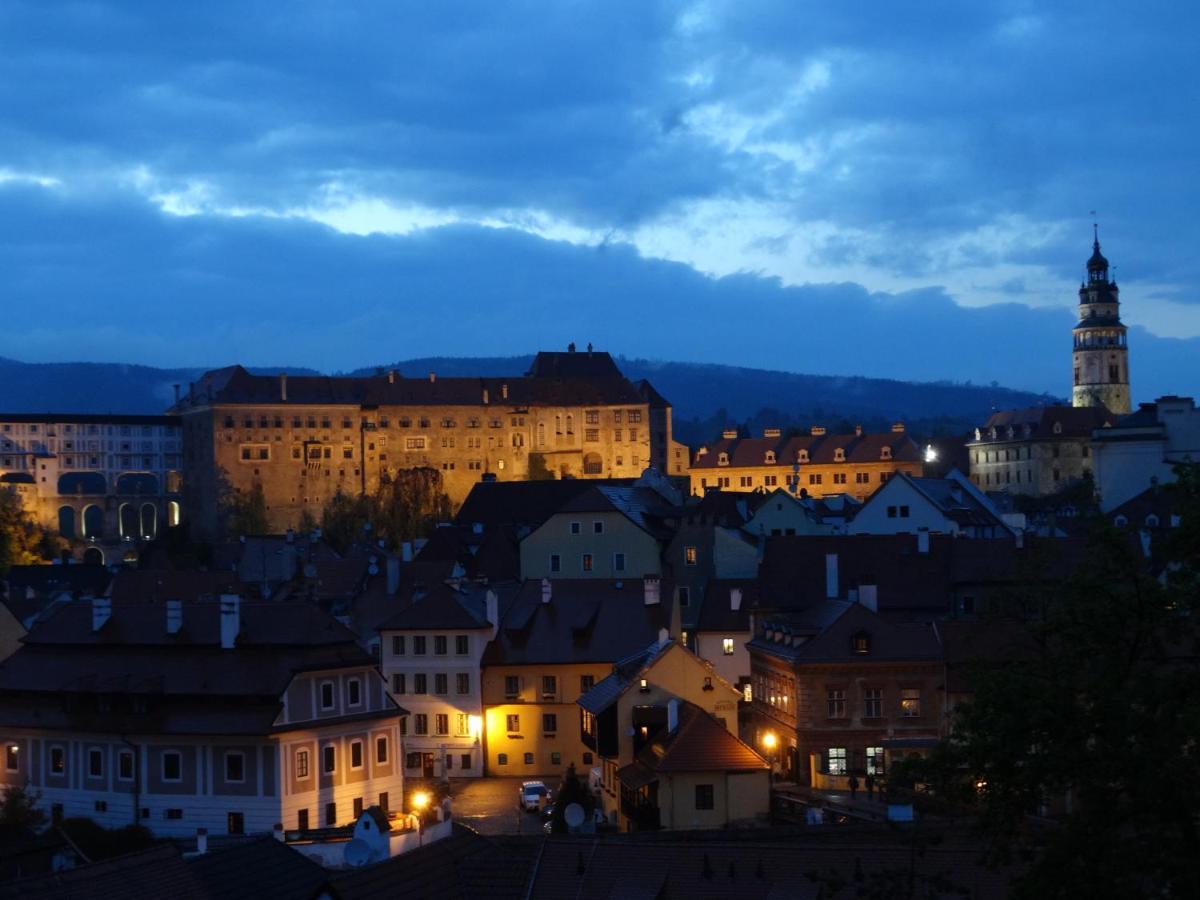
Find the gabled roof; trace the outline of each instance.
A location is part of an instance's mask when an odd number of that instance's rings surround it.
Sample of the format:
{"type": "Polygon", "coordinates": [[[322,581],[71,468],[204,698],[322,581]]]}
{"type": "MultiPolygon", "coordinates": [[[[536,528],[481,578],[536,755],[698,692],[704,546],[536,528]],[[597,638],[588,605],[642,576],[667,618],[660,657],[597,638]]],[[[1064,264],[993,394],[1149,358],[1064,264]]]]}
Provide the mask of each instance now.
{"type": "Polygon", "coordinates": [[[644,601],[644,589],[642,580],[612,581],[593,579],[562,579],[551,582],[551,597],[549,603],[542,603],[542,582],[533,580],[525,582],[508,610],[502,615],[499,632],[483,654],[482,665],[518,664],[613,663],[641,650],[657,639],[660,629],[670,627],[671,591],[665,583],[661,587],[659,603],[647,606],[644,601]]]}
{"type": "Polygon", "coordinates": [[[845,463],[852,464],[884,461],[883,447],[891,448],[890,461],[921,462],[921,450],[905,432],[887,432],[875,434],[829,434],[755,438],[722,438],[707,448],[707,452],[695,454],[691,469],[704,469],[789,466],[797,462],[801,450],[805,450],[810,464],[834,464],[837,450],[843,450],[845,463]],[[719,461],[722,453],[727,455],[729,462],[723,466],[719,461]],[[774,452],[775,463],[766,462],[768,452],[774,452]]]}
{"type": "Polygon", "coordinates": [[[454,518],[457,524],[468,527],[478,524],[487,529],[502,525],[536,528],[542,524],[569,501],[599,485],[632,485],[633,479],[558,479],[538,481],[481,482],[474,485],[454,518]]]}
{"type": "Polygon", "coordinates": [[[672,733],[665,730],[638,754],[637,763],[658,774],[673,774],[691,772],[735,772],[766,771],[769,767],[766,761],[706,711],[689,702],[680,702],[678,727],[672,733]]]}
{"type": "Polygon", "coordinates": [[[601,512],[619,512],[640,529],[655,537],[664,538],[669,536],[670,530],[663,525],[665,520],[677,514],[677,509],[654,490],[634,485],[624,486],[599,485],[577,495],[563,505],[558,514],[601,512]]]}
{"type": "Polygon", "coordinates": [[[328,879],[327,870],[300,852],[271,836],[236,843],[218,850],[212,843],[207,853],[187,859],[187,865],[210,900],[249,900],[262,897],[311,898],[328,879]]]}
{"type": "Polygon", "coordinates": [[[786,658],[796,663],[860,662],[927,661],[933,662],[942,660],[942,651],[935,628],[931,623],[893,623],[860,604],[827,601],[823,605],[828,612],[827,620],[813,634],[811,613],[806,612],[800,616],[785,614],[764,618],[758,633],[749,644],[750,648],[786,658]],[[869,639],[867,654],[859,654],[852,651],[851,638],[858,634],[866,634],[869,639]],[[766,635],[781,633],[782,637],[774,640],[766,635]]]}
{"type": "MultiPolygon", "coordinates": [[[[1000,441],[1045,440],[1090,437],[1094,430],[1114,423],[1117,418],[1104,407],[1078,407],[1063,405],[1050,405],[997,412],[993,413],[979,430],[980,434],[978,442],[1000,441]],[[995,439],[990,436],[993,427],[996,431],[995,439]],[[1057,424],[1061,429],[1056,433],[1053,427],[1057,424]],[[1011,428],[1012,436],[1007,435],[1011,428]]],[[[970,443],[977,443],[973,436],[970,443]]]]}
{"type": "Polygon", "coordinates": [[[465,630],[487,628],[485,592],[481,590],[461,591],[442,583],[433,587],[418,599],[414,599],[401,610],[379,624],[379,631],[408,630],[457,629],[465,630]]]}
{"type": "Polygon", "coordinates": [[[966,479],[954,470],[946,478],[917,477],[901,472],[875,492],[864,504],[864,509],[886,503],[895,489],[894,484],[907,484],[948,519],[965,528],[976,527],[990,527],[1011,530],[997,515],[991,501],[966,479]]]}

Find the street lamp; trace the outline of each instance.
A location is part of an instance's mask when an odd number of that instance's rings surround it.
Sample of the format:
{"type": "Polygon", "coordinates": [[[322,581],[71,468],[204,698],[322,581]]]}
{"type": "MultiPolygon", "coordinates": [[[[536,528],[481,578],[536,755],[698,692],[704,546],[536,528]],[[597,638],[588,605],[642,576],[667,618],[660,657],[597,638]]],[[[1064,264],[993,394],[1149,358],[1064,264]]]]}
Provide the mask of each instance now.
{"type": "Polygon", "coordinates": [[[774,732],[769,731],[763,736],[762,741],[763,747],[767,752],[770,765],[770,778],[772,782],[774,778],[775,756],[775,751],[777,744],[777,738],[774,732]]]}
{"type": "Polygon", "coordinates": [[[412,802],[418,813],[418,822],[419,848],[423,843],[423,818],[425,809],[429,806],[430,796],[426,791],[418,791],[413,795],[412,802]]]}

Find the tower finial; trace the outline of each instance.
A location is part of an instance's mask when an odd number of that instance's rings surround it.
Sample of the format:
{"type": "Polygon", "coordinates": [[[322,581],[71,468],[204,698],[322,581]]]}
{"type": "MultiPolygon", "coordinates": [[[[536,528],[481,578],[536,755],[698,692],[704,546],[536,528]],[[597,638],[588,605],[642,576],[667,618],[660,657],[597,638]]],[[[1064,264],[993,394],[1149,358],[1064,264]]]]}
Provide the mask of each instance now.
{"type": "Polygon", "coordinates": [[[1099,246],[1098,237],[1098,222],[1095,221],[1096,211],[1091,209],[1090,214],[1093,218],[1094,244],[1094,249],[1098,250],[1099,246]]]}

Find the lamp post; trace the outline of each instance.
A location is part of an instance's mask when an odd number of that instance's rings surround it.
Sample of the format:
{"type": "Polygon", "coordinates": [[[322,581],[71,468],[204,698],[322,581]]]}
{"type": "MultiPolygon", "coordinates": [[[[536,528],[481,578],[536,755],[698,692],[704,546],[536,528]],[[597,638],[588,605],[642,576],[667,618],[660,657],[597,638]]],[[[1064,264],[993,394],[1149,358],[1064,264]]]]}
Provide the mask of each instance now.
{"type": "Polygon", "coordinates": [[[764,748],[767,752],[770,765],[770,783],[773,784],[775,771],[775,751],[777,744],[777,738],[774,732],[768,732],[763,736],[762,743],[764,748]]]}
{"type": "Polygon", "coordinates": [[[430,795],[424,791],[418,791],[413,795],[412,802],[414,807],[417,811],[418,821],[419,847],[423,845],[423,818],[424,812],[430,801],[430,795]]]}

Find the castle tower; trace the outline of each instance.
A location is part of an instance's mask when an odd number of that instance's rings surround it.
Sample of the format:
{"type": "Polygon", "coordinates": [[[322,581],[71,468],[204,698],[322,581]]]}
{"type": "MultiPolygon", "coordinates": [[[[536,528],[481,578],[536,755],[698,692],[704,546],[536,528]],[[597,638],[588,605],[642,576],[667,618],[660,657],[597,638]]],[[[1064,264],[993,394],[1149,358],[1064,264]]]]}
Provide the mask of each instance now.
{"type": "Polygon", "coordinates": [[[1074,341],[1073,358],[1074,373],[1072,403],[1074,407],[1104,406],[1117,415],[1128,414],[1131,410],[1126,329],[1119,318],[1119,291],[1116,283],[1108,278],[1109,261],[1101,254],[1097,232],[1094,236],[1093,253],[1087,263],[1087,279],[1079,289],[1079,321],[1073,330],[1074,341]]]}

